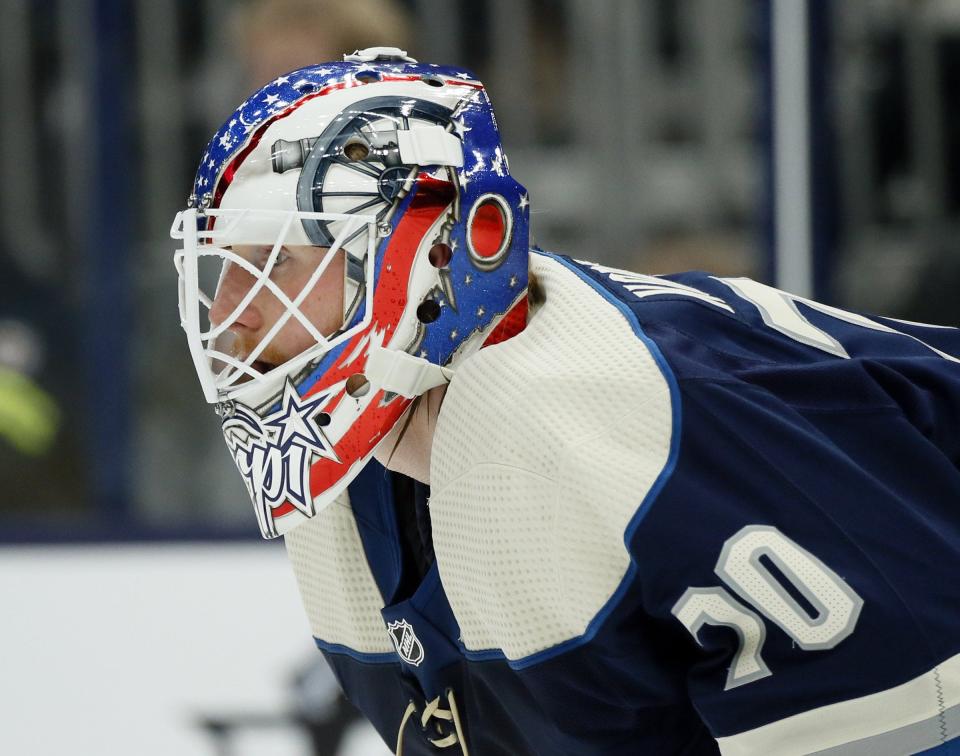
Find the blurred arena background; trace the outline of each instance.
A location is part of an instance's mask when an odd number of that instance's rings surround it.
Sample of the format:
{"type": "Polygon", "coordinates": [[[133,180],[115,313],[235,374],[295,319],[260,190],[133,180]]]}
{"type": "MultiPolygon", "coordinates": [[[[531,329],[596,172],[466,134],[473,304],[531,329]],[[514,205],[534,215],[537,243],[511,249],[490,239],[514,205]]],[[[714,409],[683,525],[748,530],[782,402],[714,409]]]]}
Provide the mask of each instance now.
{"type": "Polygon", "coordinates": [[[280,544],[259,542],[248,498],[224,448],[215,417],[203,402],[178,324],[170,222],[183,205],[206,140],[243,97],[279,73],[371,45],[397,45],[421,60],[460,64],[473,69],[490,88],[514,173],[531,191],[535,240],[548,249],[648,273],[698,268],[728,275],[749,275],[845,308],[957,326],[960,313],[960,112],[960,1],[948,0],[250,0],[0,0],[0,603],[0,752],[10,754],[383,754],[341,698],[314,648],[280,544]]]}

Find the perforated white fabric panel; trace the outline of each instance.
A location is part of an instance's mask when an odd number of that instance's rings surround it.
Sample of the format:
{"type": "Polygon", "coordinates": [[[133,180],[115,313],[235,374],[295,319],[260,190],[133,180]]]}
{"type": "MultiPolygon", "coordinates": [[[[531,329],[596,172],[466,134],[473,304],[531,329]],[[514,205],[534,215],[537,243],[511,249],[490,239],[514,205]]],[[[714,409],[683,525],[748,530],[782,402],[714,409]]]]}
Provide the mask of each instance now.
{"type": "Polygon", "coordinates": [[[532,267],[545,287],[547,300],[521,335],[480,352],[460,366],[443,403],[433,446],[431,514],[438,567],[466,649],[501,649],[509,659],[520,659],[582,635],[621,582],[629,565],[623,532],[668,459],[671,431],[671,406],[668,386],[650,352],[635,334],[622,314],[567,268],[548,258],[533,254],[532,267]]]}
{"type": "Polygon", "coordinates": [[[363,653],[388,653],[394,650],[380,613],[383,602],[365,557],[355,521],[350,507],[348,494],[344,491],[332,505],[285,535],[285,542],[314,637],[333,644],[341,644],[363,653]]]}

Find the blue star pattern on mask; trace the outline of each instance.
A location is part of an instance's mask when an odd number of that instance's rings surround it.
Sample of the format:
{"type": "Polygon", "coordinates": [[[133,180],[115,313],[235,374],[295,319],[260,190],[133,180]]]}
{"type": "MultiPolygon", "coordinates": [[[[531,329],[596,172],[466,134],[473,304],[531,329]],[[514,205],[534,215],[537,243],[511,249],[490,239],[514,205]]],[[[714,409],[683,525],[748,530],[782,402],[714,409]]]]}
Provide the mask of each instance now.
{"type": "MultiPolygon", "coordinates": [[[[420,64],[371,62],[360,66],[354,63],[338,63],[334,62],[304,68],[276,78],[245,100],[209,142],[194,183],[194,192],[197,199],[213,191],[219,176],[230,159],[246,145],[255,130],[299,101],[330,87],[356,86],[367,77],[376,80],[385,76],[420,76],[426,74],[426,68],[420,64]]],[[[457,68],[436,67],[429,71],[432,75],[473,81],[473,76],[457,68]]]]}

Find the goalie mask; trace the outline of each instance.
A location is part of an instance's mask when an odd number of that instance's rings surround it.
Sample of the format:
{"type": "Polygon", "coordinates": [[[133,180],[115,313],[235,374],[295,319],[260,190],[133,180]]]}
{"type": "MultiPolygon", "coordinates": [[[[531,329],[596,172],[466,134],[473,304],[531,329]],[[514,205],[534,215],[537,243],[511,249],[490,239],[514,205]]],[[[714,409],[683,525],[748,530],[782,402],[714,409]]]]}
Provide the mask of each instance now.
{"type": "Polygon", "coordinates": [[[213,137],[201,161],[188,207],[177,215],[170,234],[183,242],[174,259],[179,276],[180,317],[206,400],[217,407],[227,445],[247,485],[264,537],[276,537],[320,511],[357,475],[418,394],[449,381],[458,362],[481,347],[517,333],[525,324],[528,228],[527,194],[509,174],[489,100],[482,85],[462,69],[420,64],[394,48],[375,48],[346,56],[344,62],[312,66],[278,78],[246,100],[213,137]]]}

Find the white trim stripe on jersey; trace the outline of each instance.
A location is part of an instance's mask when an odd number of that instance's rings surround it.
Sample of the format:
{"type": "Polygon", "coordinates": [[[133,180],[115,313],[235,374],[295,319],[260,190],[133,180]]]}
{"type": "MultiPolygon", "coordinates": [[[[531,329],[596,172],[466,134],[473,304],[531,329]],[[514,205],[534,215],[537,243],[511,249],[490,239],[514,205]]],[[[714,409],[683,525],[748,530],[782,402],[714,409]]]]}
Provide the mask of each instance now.
{"type": "Polygon", "coordinates": [[[918,677],[888,690],[814,709],[735,735],[716,739],[723,756],[822,754],[833,756],[855,756],[884,753],[915,753],[935,747],[960,735],[960,653],[918,677]]]}

